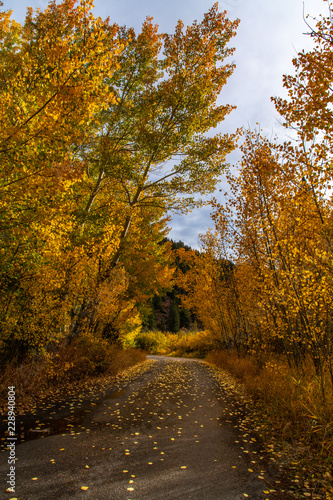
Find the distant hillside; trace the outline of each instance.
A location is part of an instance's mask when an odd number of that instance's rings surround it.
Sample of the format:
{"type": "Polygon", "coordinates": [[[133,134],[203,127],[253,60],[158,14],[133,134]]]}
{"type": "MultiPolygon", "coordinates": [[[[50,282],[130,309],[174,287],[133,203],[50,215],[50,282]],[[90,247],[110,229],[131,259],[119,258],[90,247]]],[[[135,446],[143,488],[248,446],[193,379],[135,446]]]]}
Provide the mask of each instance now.
{"type": "MultiPolygon", "coordinates": [[[[155,295],[150,302],[150,311],[144,318],[143,325],[145,329],[150,330],[170,331],[176,333],[181,329],[190,330],[196,330],[198,327],[198,320],[192,312],[181,306],[181,298],[185,292],[176,285],[172,289],[163,296],[155,295]]],[[[162,242],[170,242],[172,245],[172,250],[176,250],[183,248],[187,251],[194,251],[191,247],[187,245],[182,241],[176,241],[166,238],[162,242]]],[[[176,257],[175,261],[177,266],[184,272],[187,270],[182,263],[181,264],[176,257]]]]}

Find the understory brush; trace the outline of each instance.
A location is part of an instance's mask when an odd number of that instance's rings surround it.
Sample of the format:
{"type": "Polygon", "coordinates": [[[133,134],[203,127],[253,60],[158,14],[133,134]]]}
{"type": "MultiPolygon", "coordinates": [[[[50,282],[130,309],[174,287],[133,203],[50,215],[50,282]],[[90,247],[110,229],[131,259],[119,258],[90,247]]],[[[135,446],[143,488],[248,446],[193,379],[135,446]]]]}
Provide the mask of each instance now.
{"type": "Polygon", "coordinates": [[[175,333],[155,331],[141,332],[137,334],[134,340],[134,346],[137,348],[142,349],[152,354],[168,355],[186,357],[196,357],[203,358],[211,351],[217,348],[218,344],[209,331],[190,332],[183,330],[176,334],[175,333]]]}
{"type": "Polygon", "coordinates": [[[15,386],[17,407],[18,411],[39,398],[48,394],[60,393],[73,386],[96,378],[102,375],[109,376],[115,376],[119,373],[145,360],[147,355],[142,351],[133,348],[125,349],[112,345],[105,340],[86,336],[78,338],[69,345],[62,345],[56,348],[51,352],[45,352],[41,354],[28,356],[21,364],[9,364],[3,369],[0,379],[0,409],[6,412],[8,386],[15,386]]]}
{"type": "Polygon", "coordinates": [[[251,355],[240,355],[236,352],[224,350],[212,352],[206,357],[206,361],[227,371],[240,381],[254,402],[258,420],[261,426],[263,438],[276,440],[280,456],[284,456],[287,462],[297,466],[301,473],[306,475],[306,479],[314,491],[323,490],[333,494],[333,394],[330,376],[326,372],[324,381],[320,381],[316,375],[313,365],[309,359],[304,360],[303,365],[296,368],[290,367],[284,358],[274,355],[262,357],[251,355]]]}
{"type": "Polygon", "coordinates": [[[203,358],[211,351],[217,348],[216,341],[208,331],[200,331],[194,334],[189,334],[185,335],[179,339],[175,346],[175,352],[177,356],[185,356],[203,358]]]}
{"type": "Polygon", "coordinates": [[[179,336],[169,333],[149,331],[145,332],[144,331],[137,334],[134,340],[134,346],[139,349],[149,352],[151,354],[167,354],[173,347],[179,336]]]}

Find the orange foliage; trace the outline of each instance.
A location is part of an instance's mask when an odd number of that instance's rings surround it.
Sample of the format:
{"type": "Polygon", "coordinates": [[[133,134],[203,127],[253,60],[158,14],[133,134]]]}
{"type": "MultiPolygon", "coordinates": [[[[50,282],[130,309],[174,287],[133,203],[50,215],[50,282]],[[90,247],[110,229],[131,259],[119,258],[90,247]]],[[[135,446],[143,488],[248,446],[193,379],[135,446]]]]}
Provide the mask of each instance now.
{"type": "Polygon", "coordinates": [[[186,210],[200,203],[192,197],[195,192],[205,194],[212,191],[223,168],[225,155],[234,147],[234,137],[227,135],[207,138],[205,134],[231,111],[231,106],[217,106],[219,92],[234,69],[234,64],[220,64],[232,51],[225,46],[235,33],[238,21],[231,22],[214,6],[203,19],[184,30],[180,21],[173,36],[160,33],[150,17],[145,20],[140,33],[92,16],[92,0],[67,0],[57,3],[52,0],[44,11],[29,9],[23,26],[10,20],[10,13],[0,12],[0,191],[0,294],[1,358],[3,362],[31,350],[38,351],[65,338],[69,341],[86,332],[116,340],[140,327],[140,307],[154,294],[168,288],[172,277],[168,245],[161,243],[166,232],[165,215],[168,209],[186,210]],[[164,165],[175,156],[182,159],[170,169],[164,165]]]}

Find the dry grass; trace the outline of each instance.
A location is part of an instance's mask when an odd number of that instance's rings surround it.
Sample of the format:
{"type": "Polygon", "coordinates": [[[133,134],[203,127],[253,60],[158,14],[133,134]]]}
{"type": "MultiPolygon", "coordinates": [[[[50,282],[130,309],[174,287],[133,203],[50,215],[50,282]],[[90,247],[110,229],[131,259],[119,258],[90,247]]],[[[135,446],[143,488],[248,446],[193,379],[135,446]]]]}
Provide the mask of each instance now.
{"type": "Polygon", "coordinates": [[[263,408],[274,424],[274,428],[279,432],[283,429],[285,437],[291,439],[295,437],[295,433],[308,441],[314,441],[320,450],[333,451],[332,444],[325,441],[332,430],[333,402],[332,395],[333,395],[328,376],[326,382],[326,395],[324,399],[319,381],[316,377],[310,363],[304,363],[301,371],[290,368],[286,361],[280,358],[270,358],[264,362],[251,355],[245,356],[238,356],[237,352],[219,351],[208,354],[207,361],[225,369],[242,382],[246,390],[263,408]]]}
{"type": "Polygon", "coordinates": [[[325,382],[325,398],[323,395],[320,382],[316,376],[310,361],[305,361],[301,369],[292,369],[283,358],[273,357],[268,358],[264,361],[250,355],[240,357],[236,352],[222,351],[210,353],[205,360],[226,370],[230,373],[244,385],[246,391],[254,400],[259,420],[262,424],[263,436],[269,439],[273,436],[282,449],[287,453],[285,459],[297,464],[301,470],[306,471],[307,479],[311,477],[314,489],[323,488],[330,492],[333,487],[332,481],[333,453],[333,392],[328,373],[325,382]]]}
{"type": "Polygon", "coordinates": [[[62,346],[55,352],[29,358],[23,363],[15,366],[9,365],[1,372],[0,385],[0,410],[6,412],[8,386],[15,386],[18,412],[26,410],[40,398],[46,396],[64,393],[74,386],[78,386],[90,381],[98,379],[102,375],[115,376],[125,370],[145,360],[147,354],[137,349],[122,349],[111,346],[105,341],[84,337],[67,346],[62,346]]]}

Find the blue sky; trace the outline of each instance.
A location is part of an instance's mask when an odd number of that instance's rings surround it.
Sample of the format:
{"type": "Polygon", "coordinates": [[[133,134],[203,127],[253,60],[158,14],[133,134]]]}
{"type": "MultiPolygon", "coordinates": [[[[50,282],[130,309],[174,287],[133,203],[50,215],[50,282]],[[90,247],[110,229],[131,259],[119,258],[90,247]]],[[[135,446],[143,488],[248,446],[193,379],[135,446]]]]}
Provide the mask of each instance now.
{"type": "MultiPolygon", "coordinates": [[[[237,65],[234,73],[220,95],[220,102],[236,105],[238,109],[233,111],[219,127],[218,132],[232,132],[239,126],[255,128],[258,121],[263,132],[269,136],[276,135],[283,135],[283,131],[278,122],[278,116],[269,98],[274,95],[284,96],[282,85],[282,75],[293,71],[291,61],[298,51],[312,47],[310,37],[303,34],[309,31],[303,20],[303,0],[227,0],[219,2],[219,10],[227,10],[230,19],[238,18],[241,20],[236,37],[232,39],[230,46],[234,46],[236,50],[232,58],[237,65]]],[[[133,26],[136,30],[140,30],[141,25],[147,15],[152,16],[163,32],[173,32],[177,19],[182,19],[185,24],[191,24],[196,18],[199,22],[205,13],[210,9],[215,1],[201,0],[145,0],[141,1],[131,0],[95,0],[94,14],[105,18],[109,16],[111,21],[122,25],[133,26]]],[[[180,239],[193,247],[198,247],[198,234],[203,233],[212,225],[209,214],[211,208],[205,207],[184,216],[174,216],[170,225],[172,229],[169,236],[176,240],[180,239]]],[[[44,0],[3,0],[4,8],[13,10],[13,19],[23,23],[27,6],[44,9],[48,2],[44,0]]],[[[321,13],[328,14],[325,0],[304,0],[304,12],[316,18],[321,13]]],[[[232,164],[236,164],[240,157],[237,150],[226,159],[232,164]]],[[[227,185],[222,177],[220,186],[227,190],[227,185]]],[[[222,201],[222,195],[218,192],[216,196],[222,201]]],[[[309,18],[310,25],[314,26],[315,22],[309,18]]]]}

